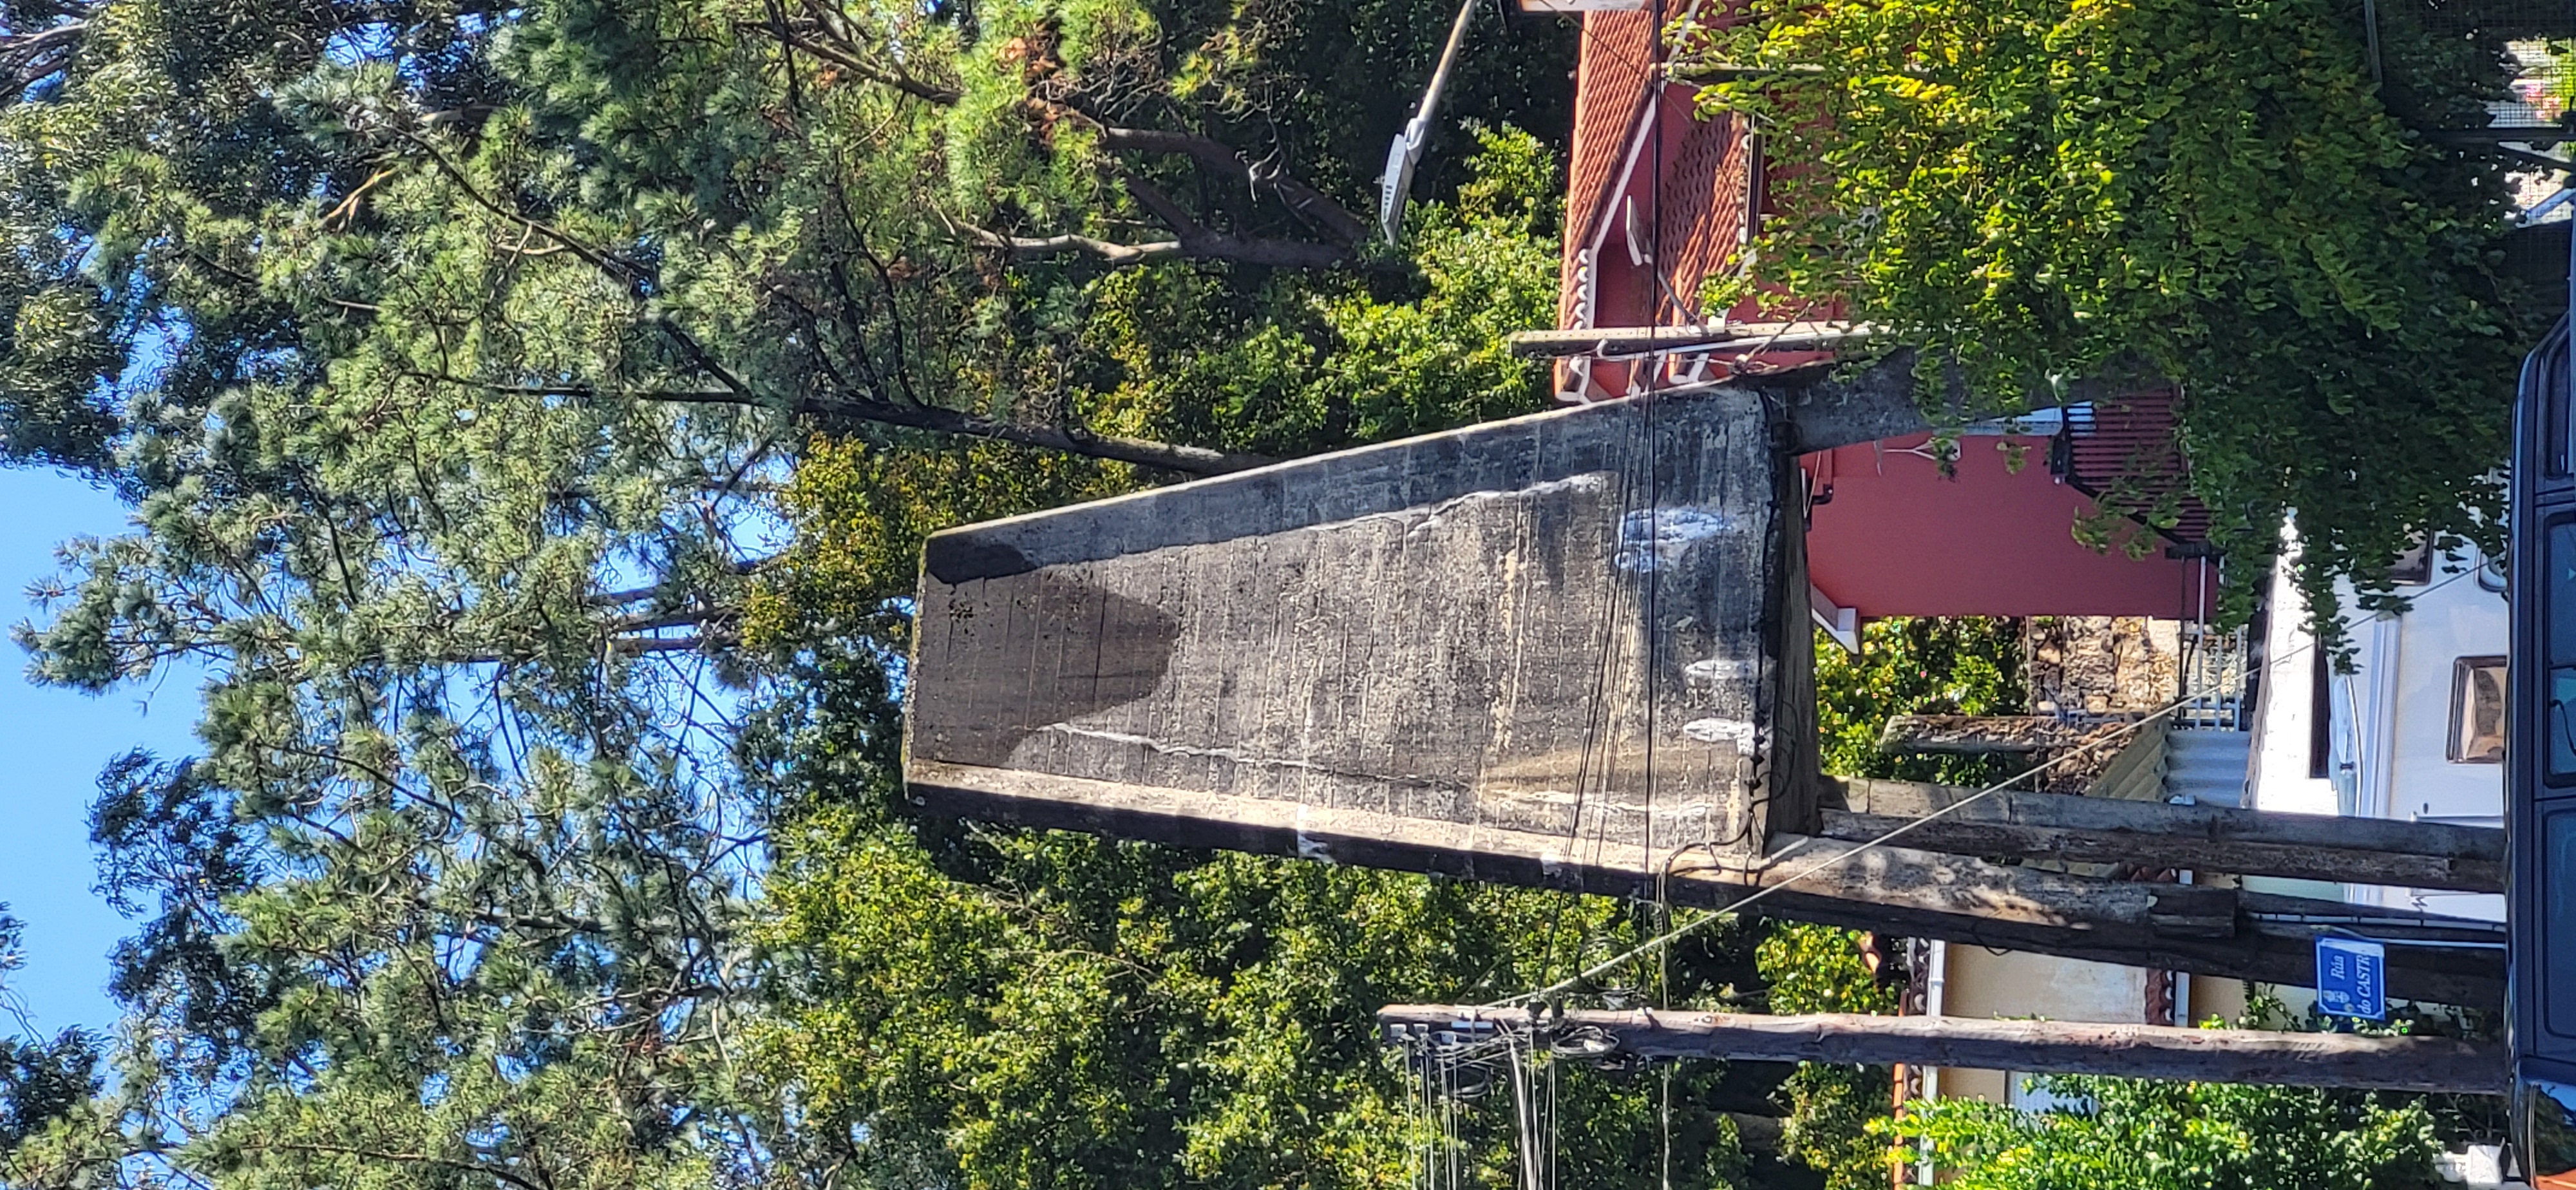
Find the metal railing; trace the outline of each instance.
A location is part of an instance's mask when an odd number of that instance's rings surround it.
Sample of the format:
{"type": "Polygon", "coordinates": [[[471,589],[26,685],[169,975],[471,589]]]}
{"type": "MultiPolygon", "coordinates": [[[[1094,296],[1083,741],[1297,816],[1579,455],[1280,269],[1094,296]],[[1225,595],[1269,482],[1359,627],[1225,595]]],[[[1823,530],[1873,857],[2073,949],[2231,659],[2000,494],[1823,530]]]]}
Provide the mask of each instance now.
{"type": "Polygon", "coordinates": [[[2219,630],[2205,624],[2187,623],[2182,626],[2179,683],[2180,704],[2171,721],[2176,729],[2242,730],[2247,724],[2251,653],[2246,629],[2219,630]]]}

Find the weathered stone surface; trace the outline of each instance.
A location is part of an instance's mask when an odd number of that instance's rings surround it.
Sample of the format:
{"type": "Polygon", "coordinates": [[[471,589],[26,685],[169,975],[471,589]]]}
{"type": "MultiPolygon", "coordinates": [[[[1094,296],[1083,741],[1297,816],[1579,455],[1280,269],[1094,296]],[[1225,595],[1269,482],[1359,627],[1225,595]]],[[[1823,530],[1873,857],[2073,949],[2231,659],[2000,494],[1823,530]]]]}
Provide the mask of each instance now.
{"type": "Polygon", "coordinates": [[[2102,728],[2065,722],[2049,716],[1988,716],[1939,714],[1890,716],[1877,743],[1878,751],[1889,754],[2024,754],[2074,747],[2088,742],[2102,728]]]}
{"type": "Polygon", "coordinates": [[[1624,893],[1642,891],[1674,848],[1743,857],[1760,853],[1766,800],[1793,800],[1802,782],[1777,781],[1763,763],[1780,722],[1777,608],[1795,543],[1784,543],[1779,472],[1760,399],[1727,390],[1547,413],[943,533],[926,547],[907,736],[908,781],[927,804],[1037,824],[1098,827],[1084,782],[1106,782],[1174,810],[1123,823],[1119,833],[1186,843],[1293,832],[1298,853],[1336,858],[1280,806],[1391,814],[1408,828],[1371,848],[1370,862],[1438,871],[1472,867],[1479,831],[1538,838],[1564,855],[1539,881],[1624,893]]]}

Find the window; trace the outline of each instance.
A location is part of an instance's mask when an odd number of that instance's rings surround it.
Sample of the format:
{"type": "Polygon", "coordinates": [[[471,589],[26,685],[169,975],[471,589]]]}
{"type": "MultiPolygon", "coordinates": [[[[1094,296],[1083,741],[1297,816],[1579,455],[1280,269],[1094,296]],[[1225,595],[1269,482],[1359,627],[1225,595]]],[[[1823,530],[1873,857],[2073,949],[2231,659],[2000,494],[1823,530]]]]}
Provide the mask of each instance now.
{"type": "Polygon", "coordinates": [[[2518,1081],[2514,1112],[2519,1155],[2534,1186],[2552,1188],[2576,1184],[2564,1175],[2576,1170],[2576,1105],[2576,1088],[2545,1080],[2518,1081]]]}
{"type": "Polygon", "coordinates": [[[2461,657],[2455,661],[2451,709],[2448,759],[2455,763],[2495,764],[2504,760],[2506,715],[2506,658],[2494,656],[2461,657]]]}
{"type": "Polygon", "coordinates": [[[2542,731],[2548,736],[2544,779],[2550,786],[2576,785],[2576,519],[2560,519],[2549,524],[2545,533],[2541,591],[2545,630],[2542,731]]]}
{"type": "Polygon", "coordinates": [[[1958,430],[1961,436],[2020,435],[2025,436],[2050,436],[2070,425],[2080,429],[2091,424],[2093,408],[2089,401],[2061,406],[2043,406],[2018,414],[1969,423],[1958,430]]]}
{"type": "Polygon", "coordinates": [[[2042,1082],[2047,1077],[2008,1071],[2006,1078],[2008,1105],[2017,1112],[2034,1114],[2043,1113],[2091,1114],[2097,1106],[2086,1098],[2064,1094],[2042,1082]]]}
{"type": "MultiPolygon", "coordinates": [[[[2525,360],[2518,387],[2515,454],[2518,461],[2536,464],[2528,469],[2542,481],[2540,487],[2563,488],[2571,472],[2571,441],[2569,363],[2567,327],[2558,325],[2525,360]],[[2522,458],[2527,448],[2531,458],[2522,458]]],[[[2516,486],[2531,490],[2520,467],[2514,477],[2516,486]]]]}
{"type": "Polygon", "coordinates": [[[2429,583],[2431,577],[2432,555],[2429,538],[2419,535],[2413,544],[2392,562],[2389,572],[2390,581],[2402,585],[2423,585],[2429,583]]]}
{"type": "Polygon", "coordinates": [[[2576,811],[2564,811],[2547,816],[2540,825],[2543,841],[2539,878],[2543,883],[2545,903],[2542,916],[2540,970],[2542,981],[2538,996],[2545,1030],[2562,1037],[2576,1037],[2576,811]]]}
{"type": "Polygon", "coordinates": [[[2314,780],[2331,777],[2332,753],[2332,673],[2327,652],[2323,646],[2311,641],[2309,647],[2312,658],[2312,684],[2310,708],[2309,777],[2314,780]]]}

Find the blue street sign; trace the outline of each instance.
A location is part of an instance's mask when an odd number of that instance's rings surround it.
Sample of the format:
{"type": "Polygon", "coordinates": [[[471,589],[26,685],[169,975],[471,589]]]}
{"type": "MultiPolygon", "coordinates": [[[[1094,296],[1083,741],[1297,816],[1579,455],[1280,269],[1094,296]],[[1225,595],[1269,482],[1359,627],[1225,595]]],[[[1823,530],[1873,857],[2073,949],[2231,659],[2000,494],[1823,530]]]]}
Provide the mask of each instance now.
{"type": "Polygon", "coordinates": [[[2384,1019],[2385,946],[2377,942],[2322,936],[2316,939],[2317,1005],[2325,1014],[2373,1020],[2384,1019]]]}

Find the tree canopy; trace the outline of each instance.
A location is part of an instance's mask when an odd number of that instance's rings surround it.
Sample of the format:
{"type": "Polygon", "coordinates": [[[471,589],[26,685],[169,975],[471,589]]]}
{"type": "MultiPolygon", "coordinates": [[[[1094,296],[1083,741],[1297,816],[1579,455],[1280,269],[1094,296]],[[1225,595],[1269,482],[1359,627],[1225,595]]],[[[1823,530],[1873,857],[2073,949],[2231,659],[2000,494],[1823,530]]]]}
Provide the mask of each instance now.
{"type": "Polygon", "coordinates": [[[2421,1102],[2398,1097],[2308,1089],[2065,1076],[2039,1080],[2040,1089],[2067,1104],[2061,1109],[2033,1112],[1969,1099],[1914,1103],[1889,1132],[1905,1141],[1928,1142],[1949,1183],[1971,1190],[2178,1190],[2222,1185],[2296,1190],[2431,1189],[2442,1184],[2431,1160],[2439,1148],[2434,1119],[2421,1102]]]}
{"type": "MultiPolygon", "coordinates": [[[[0,0],[0,456],[108,485],[135,510],[130,532],[66,543],[39,620],[17,629],[37,680],[92,692],[171,677],[203,683],[194,754],[114,758],[92,803],[103,890],[137,925],[114,955],[122,1028],[0,1046],[0,1178],[25,1186],[392,1187],[1363,1185],[1402,1179],[1424,1130],[1366,1015],[1382,1000],[1484,998],[1573,972],[1665,924],[1655,907],[960,824],[918,814],[900,795],[896,748],[917,543],[937,527],[1539,408],[1545,371],[1502,351],[1500,335],[1548,321],[1572,26],[1554,17],[1479,18],[1403,243],[1374,246],[1355,212],[1447,29],[1447,3],[1085,0],[873,5],[851,0],[0,0]]],[[[1683,1186],[1786,1184],[1878,1160],[1853,1123],[1881,1101],[1864,1076],[1719,1065],[1569,1074],[1565,1180],[1609,1187],[1652,1163],[1683,1186]]],[[[1884,999],[1852,935],[1732,922],[1583,994],[1725,1005],[1884,999]]],[[[1979,663],[1999,630],[1975,626],[1873,638],[1915,669],[1834,678],[1850,712],[2009,703],[2009,667],[1979,663]]],[[[1465,1114],[1462,1157],[1487,1182],[1503,1174],[1511,1127],[1490,1105],[1465,1114]]],[[[2352,515],[2409,515],[2435,497],[2429,479],[2352,515]]],[[[2404,298],[2463,319],[2454,288],[2428,281],[2404,298]]],[[[2464,428],[2427,458],[2468,458],[2464,428]]],[[[2480,230],[2426,241],[2483,252],[2480,230]]]]}
{"type": "MultiPolygon", "coordinates": [[[[949,521],[1534,407],[1540,377],[1495,340],[1545,313],[1553,262],[1554,156],[1507,118],[1562,107],[1569,40],[1553,20],[1482,35],[1448,99],[1485,131],[1452,136],[1406,245],[1371,249],[1344,205],[1427,68],[1444,22],[1413,5],[857,7],[734,0],[249,4],[119,0],[0,8],[0,55],[25,77],[0,118],[7,267],[0,417],[8,455],[109,483],[137,509],[131,533],[68,544],[42,620],[19,630],[38,679],[80,689],[203,674],[199,754],[121,757],[104,772],[93,815],[104,889],[139,925],[115,956],[122,1031],[11,1050],[12,1184],[593,1186],[1180,1181],[1223,1167],[1244,1184],[1380,1181],[1412,1136],[1386,1114],[1399,1084],[1351,1010],[1382,990],[1514,981],[1646,927],[1627,906],[931,823],[894,800],[889,743],[913,542],[949,521]],[[1028,1019],[995,1029],[991,996],[1028,1019]]],[[[1642,1088],[1603,1088],[1592,1148],[1608,1178],[1646,1136],[1642,1088]]],[[[1719,1184],[1741,1160],[1718,1126],[1675,1166],[1688,1183],[1719,1184]]]]}
{"type": "MultiPolygon", "coordinates": [[[[102,1088],[97,1074],[100,1057],[95,1039],[77,1028],[66,1028],[49,1040],[39,1037],[0,1037],[0,1153],[20,1144],[56,1118],[74,1110],[102,1088]]],[[[20,946],[23,924],[0,905],[0,977],[22,968],[20,946]]],[[[0,979],[0,1009],[23,1026],[31,1025],[21,1004],[0,979]]]]}

